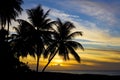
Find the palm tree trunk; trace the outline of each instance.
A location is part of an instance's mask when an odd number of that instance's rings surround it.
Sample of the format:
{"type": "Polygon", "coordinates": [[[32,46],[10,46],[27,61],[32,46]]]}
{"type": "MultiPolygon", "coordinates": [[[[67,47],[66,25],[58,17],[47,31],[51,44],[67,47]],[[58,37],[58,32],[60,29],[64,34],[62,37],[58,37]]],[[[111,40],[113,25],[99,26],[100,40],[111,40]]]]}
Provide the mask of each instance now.
{"type": "Polygon", "coordinates": [[[36,72],[38,72],[39,64],[39,62],[40,56],[37,56],[37,63],[36,72]]]}
{"type": "MultiPolygon", "coordinates": [[[[39,45],[37,43],[37,63],[36,72],[38,72],[39,68],[39,61],[41,54],[40,56],[39,45]]],[[[39,30],[37,26],[37,32],[39,30]]]]}
{"type": "Polygon", "coordinates": [[[42,72],[44,72],[47,67],[52,60],[55,56],[58,51],[57,49],[56,51],[52,57],[50,58],[48,62],[43,69],[42,72]]]}

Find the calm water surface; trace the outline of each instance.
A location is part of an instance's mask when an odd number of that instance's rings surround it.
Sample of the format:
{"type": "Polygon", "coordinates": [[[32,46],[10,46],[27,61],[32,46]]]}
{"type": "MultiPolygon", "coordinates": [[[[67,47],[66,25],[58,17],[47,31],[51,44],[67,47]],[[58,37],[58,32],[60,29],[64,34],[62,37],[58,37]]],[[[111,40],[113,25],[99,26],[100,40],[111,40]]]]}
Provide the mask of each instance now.
{"type": "Polygon", "coordinates": [[[49,71],[52,72],[57,72],[66,73],[79,74],[98,74],[111,75],[120,75],[120,70],[68,70],[64,71],[49,71]]]}

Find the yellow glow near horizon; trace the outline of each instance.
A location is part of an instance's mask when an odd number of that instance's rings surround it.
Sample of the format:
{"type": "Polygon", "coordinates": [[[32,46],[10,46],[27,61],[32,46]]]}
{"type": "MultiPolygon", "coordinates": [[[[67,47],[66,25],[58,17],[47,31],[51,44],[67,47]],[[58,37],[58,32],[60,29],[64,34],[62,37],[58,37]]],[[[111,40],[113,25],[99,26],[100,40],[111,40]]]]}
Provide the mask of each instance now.
{"type": "Polygon", "coordinates": [[[60,59],[55,59],[54,62],[57,63],[62,63],[64,61],[60,59]]]}
{"type": "MultiPolygon", "coordinates": [[[[114,69],[112,68],[120,67],[120,52],[118,51],[112,51],[102,50],[86,49],[85,51],[81,51],[77,50],[77,51],[81,58],[81,63],[78,63],[71,54],[70,56],[70,60],[69,61],[65,61],[60,57],[57,55],[56,55],[49,65],[47,69],[54,70],[63,70],[61,69],[65,70],[64,69],[66,70],[71,69],[69,70],[73,69],[75,70],[80,69],[84,70],[89,69],[108,69],[105,67],[109,67],[109,69],[114,69]]],[[[26,58],[20,58],[20,60],[26,63],[28,62],[28,65],[36,65],[36,59],[28,55],[28,57],[26,58]]],[[[47,64],[48,60],[43,58],[42,56],[40,59],[40,67],[44,67],[47,64]]]]}
{"type": "Polygon", "coordinates": [[[120,60],[120,52],[116,51],[112,51],[102,50],[88,50],[90,49],[86,50],[85,51],[83,54],[80,54],[82,59],[86,60],[84,59],[89,60],[91,60],[105,62],[120,62],[119,58],[120,60]]]}

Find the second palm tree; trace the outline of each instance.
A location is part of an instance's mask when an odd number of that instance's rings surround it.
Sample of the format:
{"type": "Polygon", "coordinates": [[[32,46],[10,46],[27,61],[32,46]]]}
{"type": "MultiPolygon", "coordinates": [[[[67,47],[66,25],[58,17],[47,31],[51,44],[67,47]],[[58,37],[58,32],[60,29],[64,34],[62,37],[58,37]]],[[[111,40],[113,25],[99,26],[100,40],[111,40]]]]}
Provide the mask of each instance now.
{"type": "Polygon", "coordinates": [[[43,68],[42,72],[44,72],[44,71],[54,57],[57,53],[61,56],[63,56],[64,61],[65,60],[69,60],[69,53],[71,53],[78,62],[80,62],[80,58],[76,51],[74,50],[78,48],[79,48],[83,50],[84,50],[83,46],[78,42],[74,41],[73,38],[77,35],[81,35],[82,37],[82,32],[78,31],[72,33],[72,29],[76,27],[71,22],[67,21],[64,23],[58,18],[56,22],[56,27],[52,40],[53,40],[51,45],[49,45],[44,54],[44,57],[47,58],[49,56],[48,62],[44,68],[43,68]]]}

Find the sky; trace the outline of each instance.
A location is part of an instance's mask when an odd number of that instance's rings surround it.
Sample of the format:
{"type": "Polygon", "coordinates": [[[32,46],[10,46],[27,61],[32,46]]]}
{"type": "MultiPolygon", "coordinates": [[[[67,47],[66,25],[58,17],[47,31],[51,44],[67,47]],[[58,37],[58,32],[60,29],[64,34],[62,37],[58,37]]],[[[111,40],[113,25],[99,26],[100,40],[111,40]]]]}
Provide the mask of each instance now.
{"type": "MultiPolygon", "coordinates": [[[[65,61],[60,57],[57,54],[56,56],[52,61],[50,65],[48,66],[47,70],[120,70],[119,67],[120,69],[120,0],[22,0],[25,2],[21,5],[24,10],[20,16],[17,18],[28,20],[27,18],[26,9],[30,9],[35,7],[40,4],[44,10],[45,12],[50,9],[49,17],[53,20],[55,20],[58,18],[59,18],[63,21],[69,21],[73,23],[76,27],[77,28],[73,31],[82,31],[84,36],[76,37],[75,40],[81,43],[85,49],[84,51],[80,50],[76,50],[81,58],[81,63],[77,63],[74,58],[70,54],[71,59],[69,61],[65,61]]],[[[26,58],[21,58],[21,60],[28,63],[32,69],[35,69],[36,65],[36,60],[28,55],[28,57],[26,58]]],[[[42,58],[40,60],[40,70],[47,62],[47,60],[42,58]]]]}

